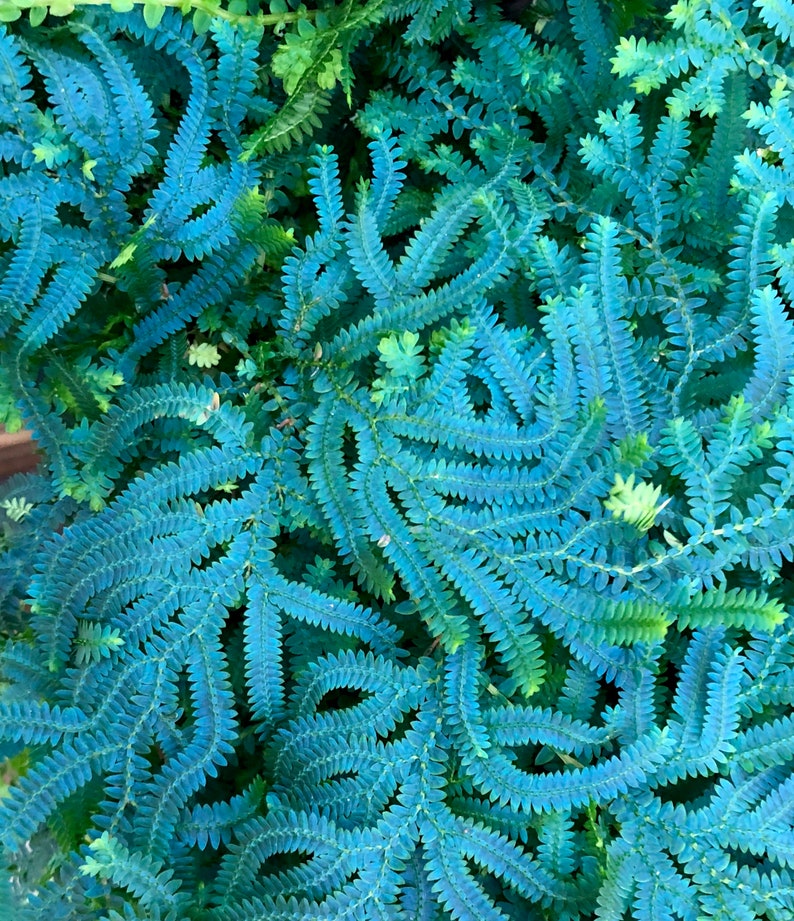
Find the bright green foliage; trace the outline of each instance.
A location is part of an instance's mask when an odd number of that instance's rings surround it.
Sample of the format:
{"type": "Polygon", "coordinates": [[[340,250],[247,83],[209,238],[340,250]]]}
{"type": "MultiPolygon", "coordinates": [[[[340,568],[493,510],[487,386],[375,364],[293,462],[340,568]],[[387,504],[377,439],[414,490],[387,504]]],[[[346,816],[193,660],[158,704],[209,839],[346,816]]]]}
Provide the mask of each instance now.
{"type": "Polygon", "coordinates": [[[34,508],[33,504],[29,502],[23,497],[15,497],[17,496],[4,499],[0,506],[11,521],[16,522],[20,521],[34,508]]]}
{"type": "Polygon", "coordinates": [[[657,505],[661,492],[661,486],[653,486],[647,483],[635,483],[634,474],[629,475],[628,479],[624,481],[622,476],[618,472],[615,484],[610,491],[609,498],[604,502],[605,507],[612,512],[614,517],[623,519],[643,531],[647,531],[655,524],[658,513],[662,511],[667,502],[657,505]]]}
{"type": "Polygon", "coordinates": [[[209,368],[213,367],[219,363],[221,359],[221,355],[216,346],[210,343],[194,343],[189,346],[187,354],[189,364],[194,365],[200,368],[209,368]]]}
{"type": "Polygon", "coordinates": [[[409,331],[404,331],[401,336],[393,334],[380,340],[378,347],[381,360],[386,369],[386,373],[373,381],[372,401],[379,405],[386,399],[391,399],[397,394],[407,392],[413,383],[417,382],[424,370],[424,361],[418,335],[409,331]]]}
{"type": "Polygon", "coordinates": [[[111,653],[117,651],[124,643],[118,628],[113,628],[94,622],[78,622],[75,642],[75,660],[80,666],[103,657],[109,657],[111,653]]]}
{"type": "Polygon", "coordinates": [[[382,0],[213,4],[112,3],[38,4],[1,5],[0,64],[0,414],[33,430],[44,455],[41,471],[0,486],[0,738],[7,791],[0,801],[0,916],[27,921],[594,921],[790,921],[794,914],[794,583],[794,156],[791,4],[760,0],[470,2],[382,0]]]}

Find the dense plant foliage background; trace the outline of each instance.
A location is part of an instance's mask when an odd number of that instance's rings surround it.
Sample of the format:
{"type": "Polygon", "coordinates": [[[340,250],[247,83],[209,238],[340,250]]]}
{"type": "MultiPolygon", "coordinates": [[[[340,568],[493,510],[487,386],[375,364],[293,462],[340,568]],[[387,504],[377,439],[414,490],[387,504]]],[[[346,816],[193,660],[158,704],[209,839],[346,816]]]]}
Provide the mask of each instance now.
{"type": "Polygon", "coordinates": [[[0,418],[8,427],[31,426],[43,450],[42,472],[0,486],[0,729],[2,760],[0,915],[14,919],[501,921],[511,919],[790,921],[794,913],[794,594],[790,563],[794,546],[794,124],[793,4],[779,0],[720,2],[383,0],[298,3],[2,0],[0,55],[0,418]]]}

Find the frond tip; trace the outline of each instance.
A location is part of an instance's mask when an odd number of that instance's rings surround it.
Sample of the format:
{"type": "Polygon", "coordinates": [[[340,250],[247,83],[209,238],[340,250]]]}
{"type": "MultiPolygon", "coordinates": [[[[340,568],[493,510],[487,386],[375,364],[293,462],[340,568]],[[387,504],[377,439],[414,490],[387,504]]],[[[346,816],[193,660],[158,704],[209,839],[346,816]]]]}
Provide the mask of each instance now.
{"type": "Polygon", "coordinates": [[[635,483],[635,475],[631,473],[625,481],[619,472],[615,477],[615,482],[609,493],[609,497],[604,503],[604,507],[612,512],[613,517],[627,522],[642,531],[648,531],[656,522],[657,515],[671,502],[670,498],[657,505],[661,492],[661,487],[642,482],[635,483]]]}
{"type": "Polygon", "coordinates": [[[75,643],[75,660],[77,665],[82,665],[98,661],[102,658],[110,656],[112,652],[121,648],[125,642],[119,629],[95,623],[83,621],[79,623],[75,643]]]}

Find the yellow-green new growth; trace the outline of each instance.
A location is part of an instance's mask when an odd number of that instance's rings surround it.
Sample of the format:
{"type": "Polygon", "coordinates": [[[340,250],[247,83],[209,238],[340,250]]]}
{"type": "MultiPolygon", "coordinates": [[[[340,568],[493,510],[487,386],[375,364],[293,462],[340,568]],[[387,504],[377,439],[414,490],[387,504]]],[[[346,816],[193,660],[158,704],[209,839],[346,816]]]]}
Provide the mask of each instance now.
{"type": "Polygon", "coordinates": [[[187,352],[187,356],[189,364],[202,368],[209,368],[213,367],[219,363],[221,359],[221,355],[217,347],[211,343],[194,343],[189,344],[187,352]]]}
{"type": "Polygon", "coordinates": [[[618,473],[604,506],[612,512],[614,518],[621,519],[643,531],[649,530],[656,523],[656,517],[669,502],[669,499],[657,505],[661,492],[661,487],[641,482],[635,483],[635,477],[632,473],[626,480],[618,473]]]}
{"type": "Polygon", "coordinates": [[[205,33],[214,19],[222,19],[235,24],[250,23],[264,27],[282,28],[289,23],[307,21],[316,15],[314,11],[301,6],[297,11],[287,11],[283,4],[273,3],[271,12],[249,15],[246,0],[232,0],[224,7],[219,0],[0,0],[0,22],[13,22],[21,18],[26,9],[32,26],[36,27],[42,23],[48,14],[58,17],[67,17],[79,7],[94,6],[108,7],[118,13],[130,12],[137,6],[143,6],[143,14],[147,25],[151,28],[158,26],[167,7],[179,9],[185,16],[192,14],[192,23],[197,34],[205,33]]]}
{"type": "Polygon", "coordinates": [[[31,503],[23,497],[11,497],[0,502],[0,507],[5,513],[8,518],[14,522],[18,522],[25,518],[34,507],[33,503],[31,503]]]}
{"type": "Polygon", "coordinates": [[[425,362],[418,335],[411,331],[405,331],[399,336],[393,334],[382,338],[378,344],[380,359],[387,369],[387,373],[373,381],[371,399],[378,405],[395,394],[408,392],[412,384],[416,382],[425,371],[425,362]]]}

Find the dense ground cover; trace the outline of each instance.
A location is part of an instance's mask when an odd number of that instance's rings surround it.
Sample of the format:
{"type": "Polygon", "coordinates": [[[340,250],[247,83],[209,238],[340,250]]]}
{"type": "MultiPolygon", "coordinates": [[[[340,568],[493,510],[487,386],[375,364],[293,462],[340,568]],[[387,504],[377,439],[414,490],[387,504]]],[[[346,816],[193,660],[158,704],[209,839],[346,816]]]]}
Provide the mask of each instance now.
{"type": "Polygon", "coordinates": [[[287,3],[82,4],[3,0],[0,50],[0,422],[32,428],[45,456],[41,470],[0,486],[0,722],[6,791],[0,802],[3,917],[45,919],[504,921],[510,919],[790,921],[794,913],[794,630],[791,562],[794,539],[794,158],[792,4],[777,0],[482,3],[406,0],[287,3]]]}

